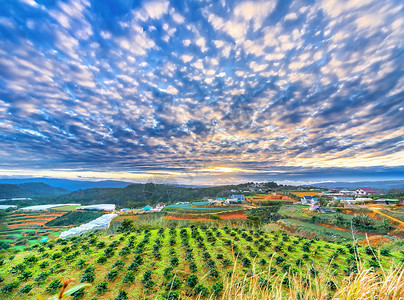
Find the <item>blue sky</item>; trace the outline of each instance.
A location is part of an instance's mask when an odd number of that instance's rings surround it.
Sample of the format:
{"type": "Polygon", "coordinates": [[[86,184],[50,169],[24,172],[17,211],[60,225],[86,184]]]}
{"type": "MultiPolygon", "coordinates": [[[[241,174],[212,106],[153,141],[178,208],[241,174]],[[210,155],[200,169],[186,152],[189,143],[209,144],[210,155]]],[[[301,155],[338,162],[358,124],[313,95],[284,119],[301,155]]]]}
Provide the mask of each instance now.
{"type": "Polygon", "coordinates": [[[346,179],[404,179],[404,3],[398,0],[250,1],[97,1],[7,0],[0,6],[0,176],[47,176],[51,177],[131,179],[135,181],[157,180],[161,182],[220,183],[249,180],[313,181],[346,179]]]}

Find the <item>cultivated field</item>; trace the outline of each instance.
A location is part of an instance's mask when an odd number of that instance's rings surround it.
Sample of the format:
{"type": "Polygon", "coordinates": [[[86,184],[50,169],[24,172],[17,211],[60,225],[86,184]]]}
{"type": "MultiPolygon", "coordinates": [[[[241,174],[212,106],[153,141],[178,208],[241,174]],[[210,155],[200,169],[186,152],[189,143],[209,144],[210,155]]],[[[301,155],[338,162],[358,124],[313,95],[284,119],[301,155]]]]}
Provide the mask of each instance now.
{"type": "MultiPolygon", "coordinates": [[[[279,277],[285,289],[294,276],[300,276],[306,280],[312,280],[318,276],[327,276],[329,283],[325,288],[330,295],[340,285],[343,279],[357,271],[358,257],[365,268],[388,268],[400,262],[404,257],[402,245],[393,245],[381,249],[364,246],[356,246],[351,243],[334,243],[291,236],[281,233],[226,227],[210,227],[202,226],[145,229],[137,228],[129,232],[111,235],[105,235],[101,232],[65,240],[59,240],[35,246],[12,257],[3,255],[0,272],[2,280],[0,284],[3,299],[31,299],[38,294],[48,297],[57,293],[61,286],[60,277],[67,277],[83,283],[87,282],[91,285],[75,293],[74,298],[121,299],[153,299],[160,296],[169,299],[187,298],[195,299],[199,296],[204,299],[219,297],[223,292],[223,283],[229,278],[236,275],[240,279],[256,275],[263,288],[272,284],[274,276],[279,277]]],[[[129,226],[121,229],[130,230],[129,226]]]]}

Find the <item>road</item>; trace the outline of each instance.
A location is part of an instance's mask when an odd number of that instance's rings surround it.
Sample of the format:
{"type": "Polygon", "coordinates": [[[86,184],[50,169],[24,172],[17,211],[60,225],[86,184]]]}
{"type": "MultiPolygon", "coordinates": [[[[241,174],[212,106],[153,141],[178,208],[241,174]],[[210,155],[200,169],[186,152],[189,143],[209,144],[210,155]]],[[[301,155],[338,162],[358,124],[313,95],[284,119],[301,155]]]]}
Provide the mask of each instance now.
{"type": "Polygon", "coordinates": [[[394,221],[399,224],[400,227],[404,228],[404,222],[398,219],[388,215],[380,211],[380,208],[368,207],[370,209],[376,213],[384,216],[389,219],[394,221]]]}

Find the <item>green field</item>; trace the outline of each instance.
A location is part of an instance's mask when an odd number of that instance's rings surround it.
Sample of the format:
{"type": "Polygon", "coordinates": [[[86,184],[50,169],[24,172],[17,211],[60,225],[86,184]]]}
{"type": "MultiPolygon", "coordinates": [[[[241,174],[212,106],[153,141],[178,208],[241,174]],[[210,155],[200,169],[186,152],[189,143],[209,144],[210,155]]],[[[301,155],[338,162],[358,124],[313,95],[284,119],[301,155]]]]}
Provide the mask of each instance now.
{"type": "Polygon", "coordinates": [[[49,296],[58,292],[58,283],[62,276],[85,282],[90,282],[91,286],[85,289],[85,299],[115,299],[120,291],[125,291],[130,299],[153,299],[159,297],[173,295],[171,299],[181,290],[181,295],[191,297],[201,291],[206,291],[206,299],[213,293],[220,294],[220,285],[231,272],[237,259],[238,264],[237,271],[240,276],[268,271],[271,266],[271,274],[282,276],[286,274],[327,273],[337,284],[350,273],[355,271],[356,260],[355,256],[356,250],[362,259],[364,266],[379,268],[379,258],[383,267],[388,268],[403,259],[404,255],[398,251],[390,252],[374,248],[372,254],[365,246],[356,248],[350,243],[335,243],[290,236],[285,233],[227,227],[222,228],[202,226],[198,227],[142,229],[139,228],[132,232],[110,235],[106,235],[100,232],[80,237],[41,244],[16,254],[11,260],[9,254],[3,253],[0,275],[3,280],[0,284],[3,299],[12,299],[18,295],[19,299],[31,299],[37,295],[49,296]]]}
{"type": "MultiPolygon", "coordinates": [[[[325,227],[320,225],[313,224],[298,220],[294,219],[283,219],[279,221],[282,228],[286,228],[290,231],[314,238],[325,239],[323,240],[339,241],[337,240],[344,241],[352,241],[353,237],[352,233],[348,231],[344,231],[332,228],[325,227]]],[[[355,239],[361,239],[365,238],[365,235],[355,233],[355,239]]]]}

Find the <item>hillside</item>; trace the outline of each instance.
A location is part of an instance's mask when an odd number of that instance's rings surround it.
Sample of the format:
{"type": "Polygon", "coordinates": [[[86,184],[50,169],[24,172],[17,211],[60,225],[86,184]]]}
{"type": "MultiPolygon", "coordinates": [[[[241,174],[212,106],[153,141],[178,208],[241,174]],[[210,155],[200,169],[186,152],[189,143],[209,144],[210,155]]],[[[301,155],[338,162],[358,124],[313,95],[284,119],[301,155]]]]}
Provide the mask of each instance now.
{"type": "Polygon", "coordinates": [[[74,191],[82,189],[101,188],[122,188],[130,184],[130,182],[119,181],[111,180],[93,181],[75,180],[64,179],[52,178],[14,178],[10,179],[9,177],[5,179],[0,179],[0,183],[11,184],[17,184],[33,182],[41,182],[52,186],[57,187],[63,188],[70,191],[74,191]]]}
{"type": "Polygon", "coordinates": [[[211,197],[211,198],[231,195],[231,190],[241,188],[245,185],[236,185],[192,188],[160,184],[147,183],[145,184],[132,184],[122,188],[99,188],[80,190],[56,197],[37,199],[36,203],[77,203],[86,204],[109,203],[113,203],[119,206],[132,207],[141,207],[147,204],[152,204],[160,202],[170,202],[193,201],[206,197],[211,197]]]}
{"type": "Polygon", "coordinates": [[[1,257],[0,286],[3,299],[31,299],[35,296],[42,295],[47,298],[57,293],[62,285],[60,278],[68,278],[91,285],[74,294],[74,299],[90,299],[94,297],[101,299],[140,299],[146,296],[150,299],[178,299],[179,295],[184,299],[197,299],[198,294],[204,299],[221,295],[226,281],[234,275],[236,281],[256,274],[261,288],[272,285],[277,277],[286,288],[294,276],[301,276],[302,280],[308,282],[316,277],[325,279],[322,293],[331,294],[341,285],[343,279],[357,271],[356,253],[360,256],[364,267],[377,269],[393,266],[403,259],[402,247],[387,247],[380,249],[361,246],[355,247],[351,243],[341,244],[290,236],[285,233],[271,232],[255,229],[198,226],[162,228],[149,224],[150,229],[123,227],[128,232],[110,235],[101,232],[54,242],[46,242],[11,256],[4,251],[1,257]]]}
{"type": "Polygon", "coordinates": [[[57,187],[51,186],[47,184],[40,182],[28,182],[30,183],[14,184],[0,184],[0,199],[12,198],[27,197],[47,197],[56,196],[69,193],[69,191],[65,189],[57,187]]]}

